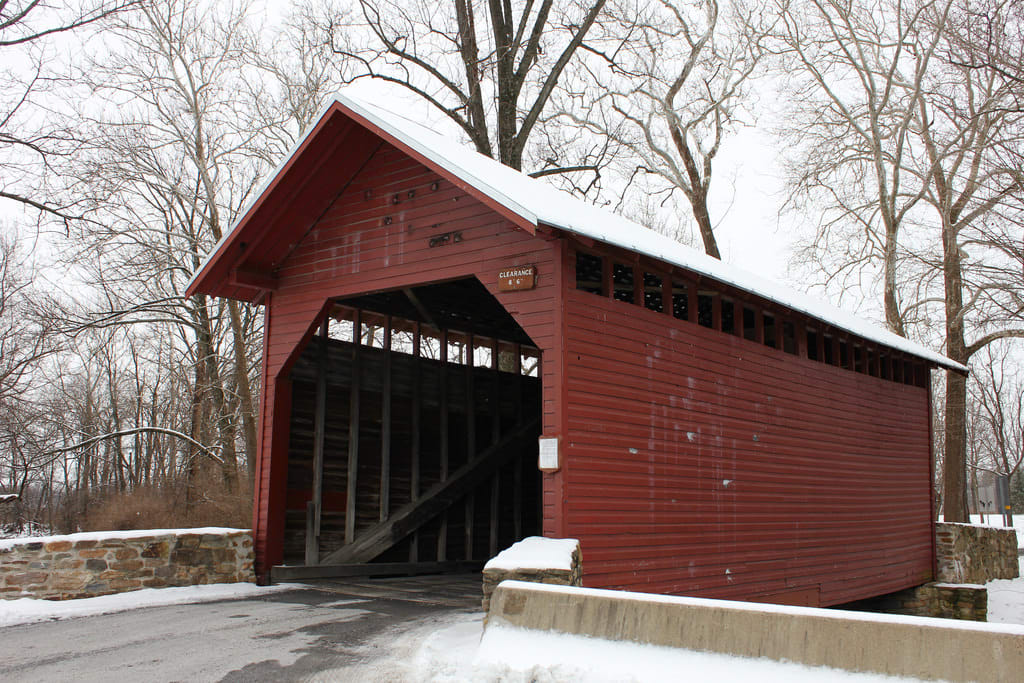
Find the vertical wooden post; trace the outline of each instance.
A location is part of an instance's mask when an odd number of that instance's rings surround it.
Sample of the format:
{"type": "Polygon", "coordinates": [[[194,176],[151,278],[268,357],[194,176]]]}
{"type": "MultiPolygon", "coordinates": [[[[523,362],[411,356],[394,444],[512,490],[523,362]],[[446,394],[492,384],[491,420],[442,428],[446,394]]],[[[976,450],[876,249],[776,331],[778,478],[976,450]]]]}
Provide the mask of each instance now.
{"type": "Polygon", "coordinates": [[[319,564],[318,541],[315,528],[316,506],[314,500],[308,500],[306,506],[305,543],[305,554],[304,561],[306,565],[314,565],[319,564]]]}
{"type": "Polygon", "coordinates": [[[498,551],[499,498],[500,494],[501,478],[500,470],[493,475],[491,482],[490,511],[488,545],[488,557],[494,557],[498,551]]]}
{"type": "Polygon", "coordinates": [[[614,298],[614,291],[613,262],[611,258],[607,256],[602,256],[602,293],[605,297],[614,298]]]}
{"type": "Polygon", "coordinates": [[[359,444],[360,400],[360,382],[361,310],[356,309],[354,316],[353,348],[351,369],[350,412],[349,418],[346,502],[345,533],[345,543],[349,544],[354,540],[355,528],[359,444]]]}
{"type": "Polygon", "coordinates": [[[321,325],[319,337],[317,341],[317,376],[314,415],[313,464],[313,477],[311,506],[307,506],[307,514],[313,517],[307,524],[307,532],[305,548],[305,565],[319,565],[319,541],[322,513],[322,493],[326,408],[327,374],[327,340],[329,317],[325,317],[321,325]]]}
{"type": "Polygon", "coordinates": [[[696,324],[698,321],[698,296],[697,287],[694,282],[687,281],[685,284],[687,292],[688,302],[687,309],[688,321],[696,324]]]}
{"type": "Polygon", "coordinates": [[[722,320],[722,309],[725,304],[720,294],[716,294],[711,297],[712,305],[712,329],[719,331],[723,331],[722,320]]]}
{"type": "MultiPolygon", "coordinates": [[[[439,378],[439,458],[440,480],[445,481],[448,476],[448,402],[447,398],[448,390],[447,384],[448,338],[446,329],[440,329],[439,378]]],[[[447,512],[443,512],[440,520],[437,544],[437,561],[443,561],[447,560],[447,537],[448,517],[447,512]]]]}
{"type": "Polygon", "coordinates": [[[734,328],[733,333],[741,338],[744,338],[744,326],[743,305],[741,299],[737,299],[732,302],[733,310],[733,314],[734,328]]]}
{"type": "Polygon", "coordinates": [[[633,278],[633,303],[641,307],[644,307],[645,301],[645,290],[643,274],[644,274],[642,269],[634,265],[632,268],[633,278]]]}
{"type": "Polygon", "coordinates": [[[817,329],[816,339],[817,351],[817,360],[823,363],[825,362],[824,329],[820,324],[817,329]]]}
{"type": "Polygon", "coordinates": [[[808,358],[806,324],[801,320],[794,320],[793,324],[794,328],[794,341],[797,351],[796,355],[801,358],[808,358]]]}
{"type": "Polygon", "coordinates": [[[661,274],[662,280],[662,304],[663,312],[668,314],[670,316],[674,316],[674,311],[672,291],[672,282],[671,273],[666,274],[661,274]]]}
{"type": "Polygon", "coordinates": [[[467,352],[466,356],[465,375],[466,392],[465,397],[466,419],[467,459],[471,461],[476,459],[476,436],[474,388],[474,358],[473,349],[475,342],[473,333],[469,333],[466,337],[466,346],[467,352]]]}
{"type": "MultiPolygon", "coordinates": [[[[513,478],[513,516],[515,541],[522,540],[523,514],[522,502],[523,488],[523,470],[522,455],[516,457],[514,461],[515,467],[513,478]]],[[[517,342],[514,346],[514,362],[513,366],[516,377],[514,393],[516,417],[515,422],[517,427],[522,424],[523,419],[522,400],[522,364],[521,347],[517,342]]]]}
{"type": "MultiPolygon", "coordinates": [[[[410,494],[412,502],[418,500],[420,493],[420,443],[421,397],[420,378],[421,366],[421,324],[416,322],[413,329],[412,392],[411,437],[411,453],[410,494]]],[[[411,536],[409,551],[409,561],[413,563],[418,562],[419,532],[417,531],[411,536]]]]}
{"type": "Polygon", "coordinates": [[[392,387],[392,316],[388,314],[385,318],[385,327],[383,339],[384,352],[384,369],[382,393],[381,434],[381,460],[379,514],[379,521],[386,521],[390,512],[391,439],[392,387]]]}
{"type": "Polygon", "coordinates": [[[499,366],[500,344],[498,339],[494,338],[492,342],[493,376],[492,402],[493,402],[492,418],[491,441],[492,445],[497,443],[500,439],[501,427],[501,402],[500,379],[501,375],[499,366]]]}
{"type": "MultiPolygon", "coordinates": [[[[473,333],[467,333],[466,338],[465,393],[466,437],[467,461],[472,461],[476,459],[475,413],[474,386],[474,350],[475,342],[473,333]]],[[[466,497],[464,511],[465,526],[464,531],[464,552],[466,560],[471,560],[473,555],[473,547],[475,500],[475,493],[471,491],[466,497]]]]}
{"type": "MultiPolygon", "coordinates": [[[[501,402],[499,359],[500,345],[496,336],[492,341],[491,351],[493,375],[491,444],[495,445],[500,441],[501,423],[501,402]]],[[[498,547],[498,519],[500,508],[499,504],[500,490],[500,471],[494,475],[492,480],[490,506],[489,557],[494,557],[497,553],[498,547]]]]}

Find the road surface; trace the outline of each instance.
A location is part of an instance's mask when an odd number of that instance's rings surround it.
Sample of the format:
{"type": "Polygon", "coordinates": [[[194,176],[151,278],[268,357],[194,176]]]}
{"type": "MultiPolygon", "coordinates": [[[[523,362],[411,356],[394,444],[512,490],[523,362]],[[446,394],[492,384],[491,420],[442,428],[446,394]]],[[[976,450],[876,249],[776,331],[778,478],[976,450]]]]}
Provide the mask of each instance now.
{"type": "Polygon", "coordinates": [[[427,634],[431,623],[443,623],[457,613],[469,613],[480,610],[480,578],[476,575],[463,577],[433,577],[318,581],[301,590],[272,593],[264,597],[175,606],[143,608],[120,613],[12,627],[0,630],[0,681],[200,681],[401,680],[410,677],[408,666],[418,641],[400,636],[414,629],[427,634]]]}

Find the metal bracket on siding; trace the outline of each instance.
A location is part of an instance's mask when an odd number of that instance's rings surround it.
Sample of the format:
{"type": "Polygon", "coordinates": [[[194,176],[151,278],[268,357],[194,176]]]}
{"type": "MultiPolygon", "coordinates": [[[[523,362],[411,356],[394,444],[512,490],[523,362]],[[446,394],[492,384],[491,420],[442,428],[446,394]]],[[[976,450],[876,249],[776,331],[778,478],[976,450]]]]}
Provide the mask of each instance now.
{"type": "Polygon", "coordinates": [[[428,246],[432,248],[444,245],[450,243],[457,243],[463,241],[463,236],[461,231],[452,231],[433,236],[429,239],[428,246]]]}

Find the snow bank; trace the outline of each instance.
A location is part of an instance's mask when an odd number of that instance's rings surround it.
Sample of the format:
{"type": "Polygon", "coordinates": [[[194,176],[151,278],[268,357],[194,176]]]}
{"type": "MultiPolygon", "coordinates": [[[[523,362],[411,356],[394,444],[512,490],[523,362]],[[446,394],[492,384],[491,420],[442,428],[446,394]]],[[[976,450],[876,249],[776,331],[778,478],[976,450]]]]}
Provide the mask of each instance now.
{"type": "Polygon", "coordinates": [[[0,550],[8,549],[23,543],[47,543],[65,541],[73,542],[84,541],[101,541],[119,539],[132,539],[152,536],[198,534],[211,534],[222,535],[232,533],[248,532],[248,529],[244,529],[217,527],[204,527],[200,528],[156,529],[121,531],[107,531],[83,532],[61,535],[21,537],[5,539],[0,539],[0,550]]]}
{"type": "Polygon", "coordinates": [[[263,596],[273,592],[301,589],[306,586],[291,584],[280,584],[261,588],[251,583],[201,585],[185,587],[140,590],[131,592],[76,600],[52,601],[25,598],[0,602],[0,627],[10,626],[119,612],[138,608],[164,606],[263,596]]]}
{"type": "Polygon", "coordinates": [[[898,679],[875,674],[853,673],[835,669],[732,656],[550,632],[545,633],[503,625],[489,627],[481,639],[481,615],[459,615],[445,624],[410,633],[410,637],[419,639],[420,644],[405,673],[409,680],[437,683],[460,683],[464,681],[499,681],[511,683],[637,682],[641,683],[670,680],[706,680],[810,683],[825,680],[848,681],[889,681],[898,679]]]}
{"type": "Polygon", "coordinates": [[[555,539],[532,536],[517,542],[497,555],[486,563],[484,570],[551,569],[557,569],[569,571],[572,569],[572,556],[579,543],[576,539],[555,539]]]}
{"type": "Polygon", "coordinates": [[[1021,578],[1013,579],[992,580],[986,584],[988,599],[988,609],[987,616],[989,623],[1014,624],[1024,624],[1024,557],[1020,557],[1019,561],[1021,578]]]}
{"type": "Polygon", "coordinates": [[[572,681],[617,682],[621,681],[658,682],[678,677],[698,681],[726,680],[789,683],[829,681],[891,681],[897,678],[875,674],[862,674],[824,667],[813,667],[764,659],[748,658],[558,633],[544,633],[506,626],[493,626],[486,630],[474,662],[474,673],[483,680],[520,681],[572,681]]]}

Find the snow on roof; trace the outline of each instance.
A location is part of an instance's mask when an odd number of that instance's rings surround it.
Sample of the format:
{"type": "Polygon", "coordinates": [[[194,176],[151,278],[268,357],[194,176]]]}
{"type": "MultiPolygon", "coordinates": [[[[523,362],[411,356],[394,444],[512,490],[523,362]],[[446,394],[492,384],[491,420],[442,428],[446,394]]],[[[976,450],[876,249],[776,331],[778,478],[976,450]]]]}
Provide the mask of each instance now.
{"type": "Polygon", "coordinates": [[[555,569],[572,570],[572,553],[580,546],[577,539],[554,539],[535,536],[531,536],[515,543],[488,561],[485,566],[485,570],[555,569]]]}
{"type": "Polygon", "coordinates": [[[16,500],[19,498],[19,494],[10,493],[12,494],[0,494],[0,503],[16,500]]]}
{"type": "MultiPolygon", "coordinates": [[[[606,209],[600,208],[502,164],[413,120],[346,94],[339,93],[326,102],[316,122],[337,105],[365,119],[404,146],[413,150],[534,225],[546,225],[655,258],[749,292],[864,338],[957,371],[967,372],[967,368],[927,348],[820,300],[716,259],[606,209]]],[[[296,143],[260,192],[253,195],[255,201],[315,128],[314,124],[296,143]]],[[[215,254],[238,226],[237,222],[210,254],[215,254]]],[[[206,261],[193,279],[206,268],[206,261]]],[[[238,215],[248,214],[249,206],[238,215]]]]}

